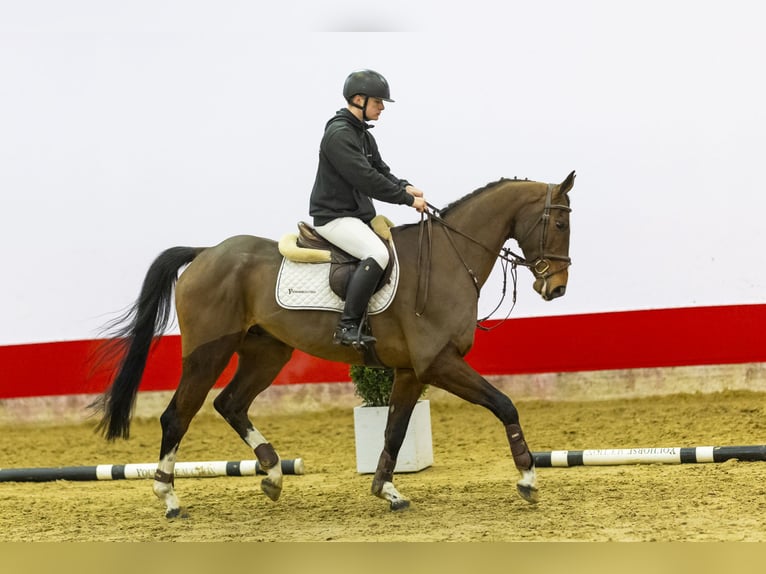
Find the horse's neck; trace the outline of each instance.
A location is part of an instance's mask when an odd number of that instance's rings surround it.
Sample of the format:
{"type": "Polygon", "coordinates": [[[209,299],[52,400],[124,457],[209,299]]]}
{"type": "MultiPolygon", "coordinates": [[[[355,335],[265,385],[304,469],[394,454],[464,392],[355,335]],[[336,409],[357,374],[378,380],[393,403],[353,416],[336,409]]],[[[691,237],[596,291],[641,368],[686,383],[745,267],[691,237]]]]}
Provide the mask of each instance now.
{"type": "Polygon", "coordinates": [[[534,201],[538,195],[532,182],[519,183],[508,181],[489,189],[465,202],[446,220],[449,225],[471,239],[462,238],[462,244],[473,259],[472,265],[482,285],[492,269],[503,245],[510,235],[514,235],[517,218],[522,208],[534,201]]]}

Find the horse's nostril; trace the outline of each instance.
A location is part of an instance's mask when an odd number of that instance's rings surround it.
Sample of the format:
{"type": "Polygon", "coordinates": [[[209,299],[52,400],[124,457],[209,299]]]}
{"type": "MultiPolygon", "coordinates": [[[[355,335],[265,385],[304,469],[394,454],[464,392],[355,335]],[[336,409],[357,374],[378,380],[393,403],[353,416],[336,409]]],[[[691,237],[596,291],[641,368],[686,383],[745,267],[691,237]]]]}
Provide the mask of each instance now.
{"type": "Polygon", "coordinates": [[[564,295],[566,291],[566,287],[565,285],[561,285],[554,288],[551,293],[551,298],[556,298],[560,297],[564,295]]]}

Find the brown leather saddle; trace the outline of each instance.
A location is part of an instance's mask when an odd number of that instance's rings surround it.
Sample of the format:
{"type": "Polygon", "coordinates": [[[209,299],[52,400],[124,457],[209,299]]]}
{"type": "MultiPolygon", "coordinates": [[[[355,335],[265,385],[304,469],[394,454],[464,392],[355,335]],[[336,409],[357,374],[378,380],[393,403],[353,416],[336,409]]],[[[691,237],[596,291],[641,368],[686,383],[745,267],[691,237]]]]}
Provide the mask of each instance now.
{"type": "MultiPolygon", "coordinates": [[[[298,222],[298,233],[296,245],[306,249],[316,249],[329,251],[331,255],[329,281],[331,290],[343,300],[345,300],[348,283],[359,262],[359,260],[336,246],[320,236],[312,226],[304,222],[298,222]]],[[[389,263],[376,288],[376,292],[389,282],[395,260],[391,243],[380,238],[388,250],[389,254],[389,263]]]]}

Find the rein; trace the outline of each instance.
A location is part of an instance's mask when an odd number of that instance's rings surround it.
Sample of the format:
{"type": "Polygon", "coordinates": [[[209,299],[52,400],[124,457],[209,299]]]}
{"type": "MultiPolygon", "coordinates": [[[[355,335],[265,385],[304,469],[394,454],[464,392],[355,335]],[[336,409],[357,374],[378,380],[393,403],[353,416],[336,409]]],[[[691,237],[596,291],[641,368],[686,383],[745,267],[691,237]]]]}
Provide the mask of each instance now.
{"type": "Polygon", "coordinates": [[[433,219],[441,224],[451,245],[473,282],[478,298],[480,294],[479,280],[458,249],[450,232],[458,234],[479,246],[500,260],[503,270],[503,286],[500,302],[486,317],[477,320],[477,327],[482,330],[489,331],[499,326],[508,319],[515,306],[517,297],[517,267],[522,266],[530,269],[535,277],[541,279],[546,283],[548,279],[571,265],[571,260],[568,256],[546,253],[547,236],[551,210],[555,209],[571,212],[571,207],[561,204],[552,204],[552,194],[553,184],[548,184],[544,209],[537,221],[521,239],[517,240],[519,244],[528,238],[538,225],[542,224],[539,253],[536,259],[530,262],[524,257],[515,253],[505,246],[497,253],[470,235],[452,226],[439,215],[440,210],[427,202],[427,209],[421,216],[418,244],[417,294],[421,293],[421,274],[423,255],[423,240],[427,239],[427,265],[425,273],[422,304],[418,305],[416,295],[416,316],[423,316],[427,302],[430,280],[430,266],[433,236],[432,225],[433,219]],[[513,284],[513,295],[511,308],[503,321],[493,327],[487,327],[481,324],[488,320],[501,306],[506,296],[509,265],[513,284]],[[550,261],[564,261],[568,265],[550,273],[550,261]]]}

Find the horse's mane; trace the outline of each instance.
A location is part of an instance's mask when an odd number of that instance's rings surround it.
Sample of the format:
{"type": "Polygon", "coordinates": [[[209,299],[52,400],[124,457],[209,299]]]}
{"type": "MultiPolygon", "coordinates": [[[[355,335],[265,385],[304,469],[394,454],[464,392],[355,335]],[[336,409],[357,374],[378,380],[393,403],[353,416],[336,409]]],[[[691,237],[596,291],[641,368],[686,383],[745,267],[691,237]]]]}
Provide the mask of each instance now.
{"type": "Polygon", "coordinates": [[[523,180],[515,178],[511,179],[503,177],[496,181],[488,183],[488,184],[471,192],[460,198],[452,202],[445,207],[439,210],[440,215],[443,216],[453,209],[486,191],[506,182],[527,182],[531,181],[525,178],[523,180]]]}
{"type": "MultiPolygon", "coordinates": [[[[500,179],[489,183],[484,186],[479,188],[452,202],[445,207],[437,210],[438,215],[442,217],[457,207],[486,191],[494,188],[506,182],[519,183],[533,181],[526,178],[522,179],[501,177],[500,179]]],[[[419,223],[410,223],[397,226],[400,229],[417,226],[419,223]]]]}

